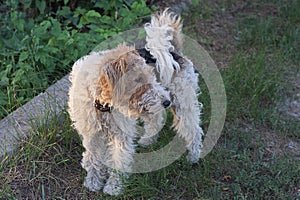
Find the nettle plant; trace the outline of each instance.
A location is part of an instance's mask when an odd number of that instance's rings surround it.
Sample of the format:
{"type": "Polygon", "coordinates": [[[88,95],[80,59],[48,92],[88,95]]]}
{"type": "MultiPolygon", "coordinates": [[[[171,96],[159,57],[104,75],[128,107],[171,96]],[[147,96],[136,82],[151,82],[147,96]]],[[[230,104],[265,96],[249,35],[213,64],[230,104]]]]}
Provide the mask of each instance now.
{"type": "Polygon", "coordinates": [[[1,28],[0,44],[0,119],[15,109],[29,100],[55,81],[60,78],[69,71],[74,61],[86,54],[98,44],[105,39],[120,32],[137,26],[141,24],[145,18],[150,16],[151,10],[146,5],[145,1],[121,0],[106,1],[62,0],[30,0],[22,1],[20,0],[12,1],[6,0],[0,6],[1,28]]]}

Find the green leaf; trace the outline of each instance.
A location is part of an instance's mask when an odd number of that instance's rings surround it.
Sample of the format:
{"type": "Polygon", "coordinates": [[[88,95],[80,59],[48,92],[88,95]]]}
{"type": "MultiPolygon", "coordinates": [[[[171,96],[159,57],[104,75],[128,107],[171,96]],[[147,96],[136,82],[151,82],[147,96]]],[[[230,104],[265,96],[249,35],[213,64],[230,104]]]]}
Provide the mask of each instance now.
{"type": "Polygon", "coordinates": [[[59,23],[56,19],[52,19],[51,21],[52,25],[51,30],[51,34],[57,37],[61,32],[61,23],[59,23]]]}
{"type": "Polygon", "coordinates": [[[23,31],[24,31],[25,20],[23,19],[19,19],[16,25],[18,30],[23,31]]]}
{"type": "Polygon", "coordinates": [[[100,2],[97,2],[94,7],[104,9],[106,11],[111,10],[111,6],[108,2],[104,1],[100,2]]]}
{"type": "Polygon", "coordinates": [[[66,18],[68,18],[70,14],[71,16],[72,13],[70,7],[66,6],[64,6],[59,10],[58,9],[57,14],[62,16],[66,18]]]}
{"type": "Polygon", "coordinates": [[[69,46],[74,43],[74,39],[72,38],[70,38],[70,39],[66,41],[65,45],[68,46],[69,46]]]}
{"type": "Polygon", "coordinates": [[[101,17],[101,15],[97,12],[95,10],[91,10],[87,12],[85,16],[88,17],[101,17]]]}
{"type": "Polygon", "coordinates": [[[31,6],[32,2],[31,0],[23,0],[22,2],[25,10],[26,9],[27,9],[31,6]]]}
{"type": "Polygon", "coordinates": [[[27,51],[25,51],[21,53],[19,57],[19,62],[21,62],[25,60],[29,57],[29,52],[27,51]]]}
{"type": "Polygon", "coordinates": [[[43,0],[39,1],[41,0],[36,0],[35,2],[36,6],[41,14],[44,14],[46,6],[46,1],[43,0]]]}
{"type": "Polygon", "coordinates": [[[2,78],[1,76],[0,85],[1,86],[3,86],[1,87],[9,85],[9,81],[8,77],[3,76],[2,78]]]}
{"type": "Polygon", "coordinates": [[[192,4],[195,6],[199,4],[199,0],[192,0],[192,4]]]}

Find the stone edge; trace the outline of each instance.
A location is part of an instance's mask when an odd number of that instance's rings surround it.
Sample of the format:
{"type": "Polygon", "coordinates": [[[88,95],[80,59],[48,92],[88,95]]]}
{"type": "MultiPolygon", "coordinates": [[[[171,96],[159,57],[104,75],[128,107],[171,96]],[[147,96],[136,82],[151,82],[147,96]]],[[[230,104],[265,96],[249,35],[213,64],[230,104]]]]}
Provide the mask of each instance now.
{"type": "Polygon", "coordinates": [[[45,90],[45,92],[41,93],[35,97],[30,101],[7,116],[0,121],[0,160],[5,155],[14,151],[29,134],[37,128],[58,116],[66,109],[68,98],[68,91],[71,84],[69,80],[69,74],[68,74],[45,90]]]}

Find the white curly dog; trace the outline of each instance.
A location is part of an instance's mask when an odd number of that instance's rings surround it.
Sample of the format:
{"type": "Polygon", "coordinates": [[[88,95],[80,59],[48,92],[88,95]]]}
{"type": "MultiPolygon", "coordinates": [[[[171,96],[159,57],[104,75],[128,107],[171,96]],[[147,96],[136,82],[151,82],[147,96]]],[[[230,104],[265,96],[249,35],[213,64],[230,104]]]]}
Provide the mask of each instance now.
{"type": "Polygon", "coordinates": [[[70,79],[72,83],[69,93],[69,112],[73,125],[81,136],[85,151],[83,155],[82,166],[87,172],[84,184],[90,191],[97,191],[101,189],[106,193],[112,195],[117,195],[122,192],[123,178],[127,174],[121,171],[130,172],[136,145],[134,141],[138,137],[137,130],[137,119],[144,121],[144,135],[137,141],[141,145],[148,145],[156,141],[158,132],[163,126],[163,114],[166,108],[170,108],[174,116],[174,128],[177,132],[186,142],[186,147],[189,152],[187,158],[192,164],[199,160],[202,147],[202,140],[203,132],[200,126],[200,117],[201,107],[198,101],[198,76],[195,72],[192,62],[182,55],[182,46],[181,23],[180,18],[167,10],[159,14],[153,15],[150,23],[145,24],[146,36],[146,46],[142,49],[136,49],[122,44],[115,49],[92,53],[78,60],[73,66],[70,79]]]}

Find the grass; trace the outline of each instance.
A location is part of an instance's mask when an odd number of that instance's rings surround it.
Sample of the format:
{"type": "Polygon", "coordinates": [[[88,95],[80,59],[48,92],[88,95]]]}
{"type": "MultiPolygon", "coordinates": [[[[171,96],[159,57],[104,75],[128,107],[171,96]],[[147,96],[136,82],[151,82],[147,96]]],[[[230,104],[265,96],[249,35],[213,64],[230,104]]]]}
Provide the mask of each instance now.
{"type": "MultiPolygon", "coordinates": [[[[185,156],[165,168],[154,172],[142,174],[133,174],[129,180],[124,195],[117,197],[110,197],[100,192],[96,193],[88,192],[82,185],[85,174],[84,170],[80,167],[81,154],[83,150],[77,133],[71,129],[66,113],[66,122],[60,125],[57,120],[34,131],[30,137],[23,141],[21,146],[15,154],[5,156],[0,163],[0,199],[109,199],[295,199],[300,198],[300,175],[299,149],[295,152],[288,148],[287,144],[290,140],[299,143],[299,121],[280,111],[277,106],[288,97],[295,94],[294,87],[290,82],[299,71],[299,52],[300,24],[299,20],[300,12],[298,1],[264,1],[280,10],[280,14],[265,14],[264,2],[249,1],[243,13],[235,13],[234,26],[229,32],[235,36],[236,40],[231,44],[234,48],[233,54],[227,67],[220,69],[227,93],[228,109],[225,126],[221,137],[212,152],[197,164],[191,166],[185,161],[185,156]]],[[[204,20],[219,20],[214,17],[222,14],[228,7],[212,6],[208,3],[197,6],[206,8],[196,9],[187,23],[185,29],[195,36],[198,41],[203,41],[193,28],[199,17],[204,20]]],[[[202,89],[201,101],[205,103],[203,126],[205,130],[209,122],[210,101],[207,89],[201,78],[200,85],[202,89]]],[[[141,151],[150,151],[164,145],[174,133],[167,127],[162,132],[159,143],[141,151]]],[[[233,5],[240,1],[232,1],[227,6],[233,5]]],[[[212,36],[209,40],[213,41],[217,39],[212,36]]]]}

